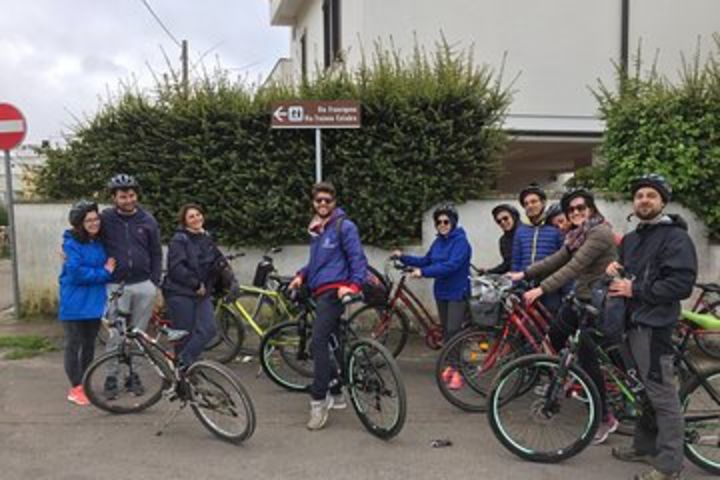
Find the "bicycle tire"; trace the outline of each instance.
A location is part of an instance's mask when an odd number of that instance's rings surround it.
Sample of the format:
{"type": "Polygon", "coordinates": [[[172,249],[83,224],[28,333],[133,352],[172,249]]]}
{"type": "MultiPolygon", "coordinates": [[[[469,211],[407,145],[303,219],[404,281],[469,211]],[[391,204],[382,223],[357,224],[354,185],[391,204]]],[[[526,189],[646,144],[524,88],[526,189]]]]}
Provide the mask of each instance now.
{"type": "Polygon", "coordinates": [[[470,327],[453,336],[442,349],[436,363],[435,372],[436,383],[443,397],[452,405],[464,411],[471,413],[484,413],[487,408],[487,398],[494,375],[499,371],[500,366],[515,358],[519,353],[519,349],[512,340],[508,340],[505,345],[500,346],[504,351],[498,353],[489,368],[483,369],[484,363],[493,350],[492,341],[502,341],[492,336],[492,332],[474,327],[470,327]],[[443,380],[443,373],[446,368],[453,368],[461,373],[463,380],[462,388],[454,390],[450,389],[448,384],[443,380]]]}
{"type": "MultiPolygon", "coordinates": [[[[550,411],[547,402],[547,387],[539,384],[528,390],[529,398],[519,395],[512,397],[503,394],[504,385],[508,382],[514,382],[513,376],[525,376],[526,370],[537,370],[536,381],[542,381],[546,375],[550,379],[560,367],[559,359],[548,355],[538,354],[521,357],[511,362],[502,368],[495,380],[488,402],[488,417],[493,433],[503,446],[518,457],[529,461],[545,463],[556,463],[578,454],[590,444],[597,430],[601,419],[599,395],[595,386],[589,376],[576,365],[571,365],[568,369],[568,376],[555,397],[550,411]],[[588,416],[585,421],[572,418],[567,424],[579,428],[579,435],[572,433],[566,444],[550,446],[542,451],[527,445],[529,434],[519,432],[529,432],[529,426],[539,425],[541,432],[534,437],[551,443],[560,438],[560,432],[567,432],[567,425],[561,430],[555,424],[560,422],[558,414],[562,411],[573,413],[577,411],[582,416],[588,416]],[[513,416],[509,408],[519,408],[518,421],[519,427],[511,429],[505,418],[513,416]],[[577,391],[573,387],[579,383],[590,402],[575,399],[572,393],[577,391]],[[502,416],[499,409],[503,409],[502,416]]],[[[548,386],[554,384],[554,379],[549,381],[548,386]]]]}
{"type": "Polygon", "coordinates": [[[239,380],[228,368],[215,362],[202,360],[191,365],[186,374],[186,380],[190,386],[191,398],[191,408],[194,414],[207,429],[219,438],[232,443],[238,444],[248,439],[254,432],[256,425],[256,417],[254,408],[251,398],[239,380]],[[234,423],[238,423],[236,428],[220,425],[214,414],[222,413],[222,418],[230,420],[234,423]]]}
{"type": "Polygon", "coordinates": [[[245,330],[238,314],[235,310],[223,303],[216,311],[215,315],[216,331],[216,335],[205,347],[204,352],[204,356],[210,359],[223,363],[228,363],[234,360],[240,353],[245,337],[245,330]]]}
{"type": "MultiPolygon", "coordinates": [[[[693,338],[697,346],[704,354],[716,360],[720,360],[720,333],[703,334],[693,333],[693,338]],[[709,334],[710,339],[706,338],[709,334]]],[[[698,310],[698,313],[703,314],[713,313],[713,315],[717,315],[720,309],[720,301],[711,304],[698,310]]]]}
{"type": "Polygon", "coordinates": [[[720,447],[718,447],[718,439],[720,435],[720,404],[712,396],[703,383],[708,383],[713,390],[716,398],[720,395],[720,368],[715,367],[711,370],[702,372],[699,376],[692,377],[681,389],[680,396],[685,417],[686,439],[684,447],[686,457],[694,464],[706,471],[716,475],[720,474],[720,447]],[[701,414],[703,410],[710,408],[715,414],[714,424],[709,422],[713,419],[708,419],[698,427],[699,422],[693,421],[693,411],[701,414]],[[710,448],[704,449],[700,443],[703,437],[713,439],[714,444],[710,448]],[[700,400],[707,399],[708,407],[702,407],[702,403],[698,399],[698,392],[700,400]],[[706,452],[714,452],[714,458],[709,458],[706,452]]]}
{"type": "Polygon", "coordinates": [[[345,370],[347,377],[347,385],[352,405],[362,424],[371,434],[384,440],[388,440],[399,434],[404,425],[407,413],[407,396],[400,372],[395,360],[386,347],[373,339],[362,338],[352,342],[347,351],[345,370]],[[371,417],[370,407],[375,406],[382,416],[382,402],[386,399],[391,399],[395,405],[394,411],[390,411],[390,424],[382,425],[371,417]],[[371,399],[370,405],[366,404],[363,399],[367,394],[371,399]]]}
{"type": "MultiPolygon", "coordinates": [[[[250,316],[260,329],[259,334],[253,326],[249,330],[256,334],[245,338],[245,344],[241,350],[242,353],[254,355],[259,352],[259,345],[264,334],[273,326],[283,322],[292,320],[280,308],[277,304],[277,300],[267,295],[251,291],[242,291],[235,301],[242,304],[246,313],[250,316]]],[[[248,322],[241,314],[241,320],[244,326],[248,322]]]]}
{"type": "Polygon", "coordinates": [[[407,343],[410,329],[410,323],[406,314],[398,308],[393,308],[390,316],[390,320],[386,322],[384,320],[388,314],[389,306],[377,306],[365,305],[352,314],[348,320],[349,324],[354,332],[360,337],[370,338],[378,341],[386,347],[394,357],[398,357],[407,343]]]}
{"type": "Polygon", "coordinates": [[[161,399],[162,393],[171,383],[170,373],[165,371],[165,366],[159,367],[143,352],[125,347],[124,350],[109,352],[95,359],[87,369],[83,378],[83,388],[88,398],[93,405],[109,413],[120,414],[136,413],[151,407],[161,399]],[[121,385],[115,398],[103,390],[109,368],[113,368],[113,362],[117,362],[118,375],[116,377],[121,385]],[[136,373],[142,382],[144,393],[140,395],[130,391],[129,383],[130,373],[136,373]]]}
{"type": "Polygon", "coordinates": [[[299,322],[290,321],[278,324],[268,330],[261,341],[259,355],[262,370],[273,382],[285,389],[298,392],[307,391],[313,377],[312,358],[310,349],[311,329],[308,324],[303,331],[299,322]],[[300,348],[304,343],[304,348],[300,348]]]}

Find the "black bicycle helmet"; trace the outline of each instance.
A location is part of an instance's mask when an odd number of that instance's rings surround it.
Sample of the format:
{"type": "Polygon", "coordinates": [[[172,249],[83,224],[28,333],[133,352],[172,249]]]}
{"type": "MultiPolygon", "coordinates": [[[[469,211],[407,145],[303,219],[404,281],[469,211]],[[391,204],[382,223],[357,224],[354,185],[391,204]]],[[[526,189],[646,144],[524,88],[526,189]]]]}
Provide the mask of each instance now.
{"type": "Polygon", "coordinates": [[[491,213],[494,219],[498,217],[496,216],[502,211],[506,211],[514,218],[515,224],[519,220],[520,216],[518,209],[513,206],[509,204],[499,204],[492,209],[491,213]]]}
{"type": "Polygon", "coordinates": [[[110,179],[108,183],[108,188],[112,194],[113,193],[118,190],[125,190],[130,189],[139,190],[139,184],[133,176],[123,173],[119,173],[121,174],[117,174],[110,179]]]}
{"type": "Polygon", "coordinates": [[[519,203],[524,206],[524,199],[527,195],[531,194],[535,194],[539,196],[542,201],[546,201],[547,196],[544,190],[536,182],[531,183],[520,192],[519,197],[519,203]]]}
{"type": "Polygon", "coordinates": [[[563,209],[561,207],[560,203],[553,203],[547,208],[546,213],[546,223],[552,223],[552,219],[564,213],[563,209]]]}
{"type": "Polygon", "coordinates": [[[459,220],[459,215],[457,210],[454,204],[450,202],[446,202],[441,204],[434,210],[433,215],[433,219],[436,223],[440,215],[447,215],[451,222],[453,227],[455,227],[459,220]]]}
{"type": "Polygon", "coordinates": [[[664,176],[656,173],[652,173],[643,175],[632,182],[631,191],[633,197],[640,188],[647,187],[655,189],[661,196],[665,204],[670,203],[672,196],[672,187],[664,176]]]}
{"type": "Polygon", "coordinates": [[[584,188],[577,188],[569,191],[564,194],[561,199],[560,204],[563,213],[567,213],[570,206],[571,201],[575,199],[580,197],[584,198],[587,206],[591,208],[595,211],[597,211],[595,203],[594,195],[588,190],[584,188]]]}
{"type": "Polygon", "coordinates": [[[80,228],[82,225],[84,220],[87,213],[93,211],[98,212],[98,205],[94,202],[89,201],[85,200],[80,200],[71,207],[68,217],[69,223],[75,228],[80,228]]]}

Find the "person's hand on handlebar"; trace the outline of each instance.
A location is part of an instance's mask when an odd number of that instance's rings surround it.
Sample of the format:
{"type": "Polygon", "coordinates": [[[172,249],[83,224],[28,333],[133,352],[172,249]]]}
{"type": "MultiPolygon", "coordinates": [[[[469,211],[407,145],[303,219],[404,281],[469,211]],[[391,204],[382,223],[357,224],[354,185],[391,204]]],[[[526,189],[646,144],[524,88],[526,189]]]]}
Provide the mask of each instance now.
{"type": "Polygon", "coordinates": [[[509,272],[505,274],[506,277],[515,282],[524,280],[525,278],[525,273],[523,272],[509,272]]]}
{"type": "Polygon", "coordinates": [[[350,295],[351,296],[357,293],[358,292],[354,289],[350,287],[344,286],[342,286],[338,288],[337,292],[338,298],[342,299],[346,296],[350,295]]]}
{"type": "Polygon", "coordinates": [[[403,254],[402,250],[398,249],[396,249],[392,251],[390,258],[393,259],[399,259],[403,254]]]}
{"type": "Polygon", "coordinates": [[[524,293],[523,296],[524,301],[529,305],[535,302],[539,298],[543,295],[543,291],[541,287],[536,287],[524,293]]]}
{"type": "Polygon", "coordinates": [[[414,268],[409,272],[409,276],[412,278],[421,278],[423,277],[422,272],[423,271],[419,268],[414,268]]]}
{"type": "Polygon", "coordinates": [[[288,289],[293,290],[299,289],[302,286],[303,282],[303,277],[300,275],[296,275],[293,279],[288,286],[288,289]]]}

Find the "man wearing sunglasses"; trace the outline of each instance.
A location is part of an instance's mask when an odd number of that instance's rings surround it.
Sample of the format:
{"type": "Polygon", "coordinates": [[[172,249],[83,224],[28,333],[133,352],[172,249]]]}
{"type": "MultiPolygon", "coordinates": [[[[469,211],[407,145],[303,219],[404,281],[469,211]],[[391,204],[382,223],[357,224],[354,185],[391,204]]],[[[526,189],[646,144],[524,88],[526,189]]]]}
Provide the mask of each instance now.
{"type": "Polygon", "coordinates": [[[316,318],[313,324],[311,345],[314,362],[314,379],[310,388],[311,400],[310,418],[306,428],[313,430],[322,429],[327,421],[330,408],[341,409],[347,406],[340,386],[332,377],[334,373],[328,346],[331,334],[337,330],[339,317],[345,312],[341,299],[346,295],[359,293],[367,275],[367,260],[361,244],[358,230],[355,224],[347,218],[343,210],[336,206],[336,190],[330,182],[320,182],[312,188],[314,215],[308,228],[311,239],[309,263],[297,273],[289,288],[295,289],[304,285],[308,287],[316,301],[316,318]]]}

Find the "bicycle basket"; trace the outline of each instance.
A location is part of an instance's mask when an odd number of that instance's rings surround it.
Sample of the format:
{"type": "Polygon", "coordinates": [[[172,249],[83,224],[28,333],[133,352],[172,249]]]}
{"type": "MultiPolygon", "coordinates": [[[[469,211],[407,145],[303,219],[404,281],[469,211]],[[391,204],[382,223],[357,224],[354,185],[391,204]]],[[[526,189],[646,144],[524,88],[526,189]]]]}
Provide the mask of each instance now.
{"type": "Polygon", "coordinates": [[[478,277],[471,277],[471,295],[469,301],[469,307],[472,323],[477,326],[484,327],[492,327],[498,324],[501,320],[502,308],[502,291],[508,287],[508,281],[504,278],[485,275],[478,277]]]}
{"type": "Polygon", "coordinates": [[[257,265],[252,285],[259,288],[264,288],[266,284],[269,275],[274,271],[274,264],[266,259],[262,259],[257,265]]]}
{"type": "Polygon", "coordinates": [[[484,302],[476,298],[470,298],[469,303],[469,307],[472,324],[479,327],[494,327],[500,322],[502,310],[502,306],[501,302],[484,302]]]}

